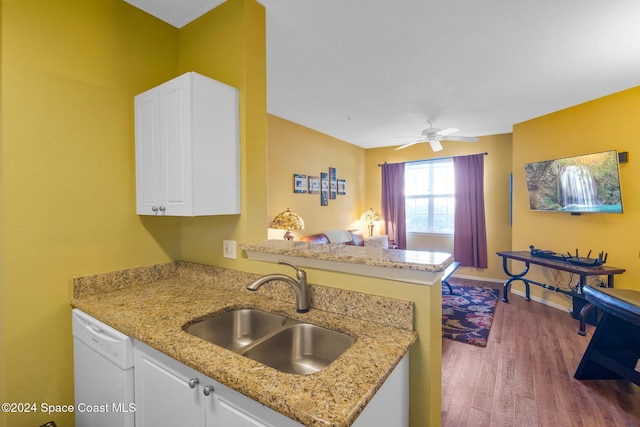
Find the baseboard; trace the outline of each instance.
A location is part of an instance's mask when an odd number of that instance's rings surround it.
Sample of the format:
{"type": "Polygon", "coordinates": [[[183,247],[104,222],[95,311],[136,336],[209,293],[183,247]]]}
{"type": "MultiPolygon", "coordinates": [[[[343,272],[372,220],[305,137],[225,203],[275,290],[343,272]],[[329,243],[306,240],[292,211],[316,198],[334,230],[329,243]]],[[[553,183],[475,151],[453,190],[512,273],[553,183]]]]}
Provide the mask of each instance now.
{"type": "MultiPolygon", "coordinates": [[[[545,299],[532,295],[531,300],[548,306],[562,311],[567,313],[571,313],[571,308],[567,307],[545,299]]],[[[498,279],[464,275],[455,274],[450,277],[471,280],[483,281],[487,282],[504,284],[505,279],[498,279]]],[[[512,293],[523,297],[523,299],[526,295],[524,291],[510,289],[510,293],[512,293]]]]}
{"type": "Polygon", "coordinates": [[[483,281],[495,283],[504,283],[506,279],[498,279],[490,278],[475,276],[462,275],[458,274],[453,274],[451,277],[470,280],[483,281]]]}
{"type": "MultiPolygon", "coordinates": [[[[571,309],[556,303],[532,295],[530,298],[531,300],[548,306],[562,311],[571,314],[571,309]]],[[[523,297],[523,299],[526,295],[524,291],[516,290],[512,290],[509,292],[523,297]]]]}

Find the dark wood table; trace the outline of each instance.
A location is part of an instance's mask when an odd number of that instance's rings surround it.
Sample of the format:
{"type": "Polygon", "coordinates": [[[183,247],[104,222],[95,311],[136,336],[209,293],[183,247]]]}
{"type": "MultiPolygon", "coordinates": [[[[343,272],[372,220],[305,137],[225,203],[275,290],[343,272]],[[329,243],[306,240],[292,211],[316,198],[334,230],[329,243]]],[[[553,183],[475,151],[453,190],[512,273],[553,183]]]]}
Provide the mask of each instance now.
{"type": "MultiPolygon", "coordinates": [[[[582,288],[586,285],[587,277],[592,276],[607,276],[607,287],[614,287],[614,275],[624,273],[626,269],[604,265],[596,266],[585,266],[573,264],[565,261],[550,259],[533,255],[528,251],[516,251],[514,252],[497,252],[497,255],[501,256],[503,260],[503,270],[510,277],[505,282],[503,290],[503,301],[508,303],[508,297],[509,287],[512,282],[517,280],[522,281],[525,285],[525,300],[530,301],[530,283],[551,290],[572,296],[574,298],[574,302],[578,299],[586,301],[582,292],[582,288]],[[579,292],[565,289],[539,282],[525,277],[529,270],[530,264],[539,265],[548,268],[568,272],[579,276],[579,292]],[[508,259],[520,261],[525,263],[524,269],[519,273],[512,273],[508,267],[508,259]]],[[[590,310],[594,307],[593,304],[587,302],[578,309],[574,306],[573,317],[580,320],[580,330],[577,332],[581,335],[585,335],[586,323],[586,317],[590,310]]]]}

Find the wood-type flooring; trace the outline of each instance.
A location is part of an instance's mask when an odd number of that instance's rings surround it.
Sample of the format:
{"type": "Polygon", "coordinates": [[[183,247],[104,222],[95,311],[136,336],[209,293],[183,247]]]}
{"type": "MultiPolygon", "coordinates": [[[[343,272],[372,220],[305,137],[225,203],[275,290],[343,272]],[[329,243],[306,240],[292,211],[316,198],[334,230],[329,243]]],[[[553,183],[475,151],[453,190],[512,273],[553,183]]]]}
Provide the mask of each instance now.
{"type": "MultiPolygon", "coordinates": [[[[640,388],[631,382],[619,380],[579,381],[572,378],[595,329],[588,324],[586,337],[578,335],[579,323],[568,313],[534,301],[527,301],[522,297],[510,292],[509,303],[498,301],[487,347],[483,348],[443,338],[442,375],[442,397],[441,418],[443,427],[486,426],[536,426],[569,427],[586,426],[603,427],[640,426],[640,388]]],[[[502,285],[498,283],[473,281],[468,279],[452,278],[450,283],[490,287],[502,290],[502,285]]]]}

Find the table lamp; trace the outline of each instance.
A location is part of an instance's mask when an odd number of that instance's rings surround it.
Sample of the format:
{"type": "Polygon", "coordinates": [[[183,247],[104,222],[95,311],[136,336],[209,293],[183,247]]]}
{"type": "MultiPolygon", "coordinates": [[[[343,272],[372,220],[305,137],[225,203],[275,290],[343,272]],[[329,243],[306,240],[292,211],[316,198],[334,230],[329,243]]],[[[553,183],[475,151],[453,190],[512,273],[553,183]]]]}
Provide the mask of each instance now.
{"type": "Polygon", "coordinates": [[[287,210],[276,215],[270,224],[270,228],[276,229],[287,230],[284,235],[284,240],[293,240],[294,234],[290,231],[293,230],[304,229],[304,222],[302,218],[295,213],[291,211],[287,207],[287,210]]]}
{"type": "Polygon", "coordinates": [[[373,208],[370,208],[361,215],[361,220],[367,223],[369,232],[369,237],[372,237],[373,234],[374,222],[382,220],[381,214],[373,208]]]}

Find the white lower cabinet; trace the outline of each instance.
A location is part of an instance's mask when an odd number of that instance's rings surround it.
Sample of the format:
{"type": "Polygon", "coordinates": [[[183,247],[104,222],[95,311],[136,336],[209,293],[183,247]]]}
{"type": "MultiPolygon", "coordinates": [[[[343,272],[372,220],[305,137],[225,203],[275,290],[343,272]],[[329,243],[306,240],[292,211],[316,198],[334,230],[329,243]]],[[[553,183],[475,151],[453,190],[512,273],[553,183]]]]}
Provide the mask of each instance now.
{"type": "Polygon", "coordinates": [[[135,384],[136,411],[135,416],[136,427],[180,426],[197,427],[298,427],[302,425],[227,387],[211,379],[170,357],[136,340],[134,344],[135,384]]]}
{"type": "MultiPolygon", "coordinates": [[[[301,427],[299,423],[211,379],[189,367],[135,339],[134,344],[135,398],[136,405],[135,420],[136,427],[180,426],[197,427],[301,427]]],[[[408,389],[408,356],[405,356],[354,423],[352,427],[407,427],[409,394],[408,389]]]]}
{"type": "Polygon", "coordinates": [[[409,357],[407,353],[402,359],[376,393],[353,424],[352,427],[409,427],[409,357]]]}

